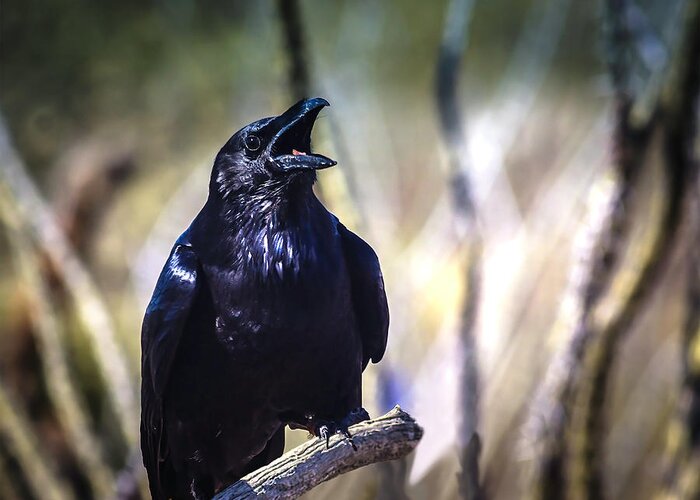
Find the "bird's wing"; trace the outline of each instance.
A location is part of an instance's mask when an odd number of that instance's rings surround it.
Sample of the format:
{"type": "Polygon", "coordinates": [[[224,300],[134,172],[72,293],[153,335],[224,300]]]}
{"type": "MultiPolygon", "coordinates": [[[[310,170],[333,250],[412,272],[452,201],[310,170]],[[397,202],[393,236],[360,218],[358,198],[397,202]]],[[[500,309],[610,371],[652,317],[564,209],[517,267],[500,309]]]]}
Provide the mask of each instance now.
{"type": "Polygon", "coordinates": [[[361,335],[363,347],[363,369],[367,365],[370,359],[375,363],[381,360],[386,349],[389,320],[389,314],[382,273],[377,256],[372,248],[363,240],[338,222],[338,229],[351,282],[353,305],[361,335]]]}
{"type": "Polygon", "coordinates": [[[161,273],[145,315],[142,330],[142,396],[141,441],[144,464],[148,473],[149,481],[154,498],[160,497],[162,464],[165,458],[164,443],[164,432],[162,408],[164,395],[179,342],[192,305],[197,292],[198,260],[194,250],[189,246],[176,243],[161,273]]]}

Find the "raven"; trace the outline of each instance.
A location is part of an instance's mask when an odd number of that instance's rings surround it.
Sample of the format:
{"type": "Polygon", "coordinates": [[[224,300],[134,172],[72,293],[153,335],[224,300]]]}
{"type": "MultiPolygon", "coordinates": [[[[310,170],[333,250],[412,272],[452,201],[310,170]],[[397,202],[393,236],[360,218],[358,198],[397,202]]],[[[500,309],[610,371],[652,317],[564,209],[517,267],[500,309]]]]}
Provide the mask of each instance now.
{"type": "Polygon", "coordinates": [[[311,131],[321,109],[330,104],[322,98],[301,100],[279,116],[258,120],[235,133],[217,154],[210,179],[208,200],[186,231],[177,239],[157,282],[142,325],[142,383],[141,446],[152,498],[208,498],[225,486],[283,454],[285,426],[304,429],[326,440],[335,432],[347,434],[348,426],[370,417],[361,406],[361,374],[369,361],[378,362],[386,349],[389,315],[381,270],[374,250],[325,209],[312,190],[317,171],[337,164],[334,160],[311,152],[311,131]]]}

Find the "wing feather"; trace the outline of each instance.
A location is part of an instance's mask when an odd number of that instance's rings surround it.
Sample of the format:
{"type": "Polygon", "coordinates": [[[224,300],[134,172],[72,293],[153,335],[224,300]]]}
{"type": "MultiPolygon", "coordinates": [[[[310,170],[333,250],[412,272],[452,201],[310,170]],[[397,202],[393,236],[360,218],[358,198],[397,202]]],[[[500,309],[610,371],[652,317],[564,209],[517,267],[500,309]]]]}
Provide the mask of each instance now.
{"type": "Polygon", "coordinates": [[[186,245],[176,244],[173,249],[160,275],[143,321],[141,341],[142,353],[142,393],[141,442],[144,464],[147,469],[151,491],[154,498],[164,498],[162,478],[166,452],[163,448],[164,440],[163,411],[163,399],[179,343],[197,292],[198,260],[193,249],[186,245]]]}
{"type": "Polygon", "coordinates": [[[377,255],[371,247],[357,235],[338,222],[338,229],[341,239],[346,263],[350,276],[354,309],[361,335],[363,346],[363,369],[370,360],[375,363],[379,362],[383,356],[386,348],[389,322],[389,313],[383,278],[377,255]]]}

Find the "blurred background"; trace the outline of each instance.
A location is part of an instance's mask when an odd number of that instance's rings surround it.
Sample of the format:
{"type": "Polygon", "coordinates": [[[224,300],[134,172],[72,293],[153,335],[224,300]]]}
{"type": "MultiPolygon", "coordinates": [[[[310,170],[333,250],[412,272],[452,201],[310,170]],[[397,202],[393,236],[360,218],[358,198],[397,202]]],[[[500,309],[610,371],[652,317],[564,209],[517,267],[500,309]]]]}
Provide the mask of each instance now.
{"type": "MultiPolygon", "coordinates": [[[[314,149],[338,160],[340,166],[321,173],[317,192],[331,211],[375,248],[382,262],[392,319],[387,356],[365,373],[365,405],[374,416],[400,403],[425,429],[423,440],[408,460],[366,467],[319,486],[305,498],[622,498],[700,498],[700,276],[696,134],[700,23],[698,0],[456,0],[429,2],[410,0],[151,1],[2,0],[0,10],[0,498],[140,498],[146,481],[137,447],[141,320],[157,277],[173,243],[205,201],[214,154],[237,129],[261,117],[278,114],[303,95],[323,96],[331,102],[314,129],[314,149]]],[[[288,431],[288,448],[307,440],[305,432],[288,431]]]]}

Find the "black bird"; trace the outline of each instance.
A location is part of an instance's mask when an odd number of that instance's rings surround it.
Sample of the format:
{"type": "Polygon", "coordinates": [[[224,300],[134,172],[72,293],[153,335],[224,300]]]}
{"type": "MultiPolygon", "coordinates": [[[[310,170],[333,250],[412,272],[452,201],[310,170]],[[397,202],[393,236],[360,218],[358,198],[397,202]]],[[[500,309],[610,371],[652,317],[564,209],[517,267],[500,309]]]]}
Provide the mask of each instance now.
{"type": "Polygon", "coordinates": [[[336,165],[335,161],[310,151],[311,131],[318,114],[329,102],[319,98],[299,101],[280,116],[258,120],[235,133],[221,149],[214,162],[207,202],[186,231],[177,239],[157,283],[142,326],[142,392],[141,447],[153,498],[209,498],[224,486],[282,455],[285,425],[306,430],[326,440],[333,432],[347,433],[347,426],[369,417],[361,407],[361,374],[369,361],[378,362],[385,352],[389,318],[382,275],[376,254],[368,244],[346,228],[321,203],[311,190],[318,170],[336,165]]]}

